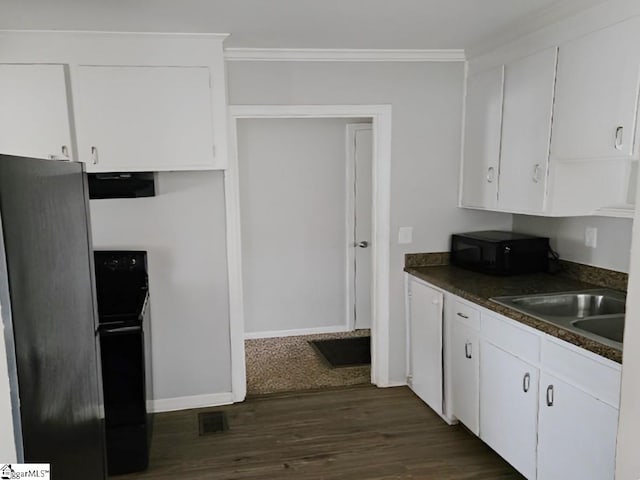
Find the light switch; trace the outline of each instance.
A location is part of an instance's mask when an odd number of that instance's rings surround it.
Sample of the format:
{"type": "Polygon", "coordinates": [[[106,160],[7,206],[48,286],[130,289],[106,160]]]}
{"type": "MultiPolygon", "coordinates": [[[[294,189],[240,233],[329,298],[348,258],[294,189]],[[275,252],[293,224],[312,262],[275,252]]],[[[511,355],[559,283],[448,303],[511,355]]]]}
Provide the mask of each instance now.
{"type": "Polygon", "coordinates": [[[400,227],[398,233],[398,243],[401,244],[408,244],[412,243],[413,229],[413,227],[400,227]]]}

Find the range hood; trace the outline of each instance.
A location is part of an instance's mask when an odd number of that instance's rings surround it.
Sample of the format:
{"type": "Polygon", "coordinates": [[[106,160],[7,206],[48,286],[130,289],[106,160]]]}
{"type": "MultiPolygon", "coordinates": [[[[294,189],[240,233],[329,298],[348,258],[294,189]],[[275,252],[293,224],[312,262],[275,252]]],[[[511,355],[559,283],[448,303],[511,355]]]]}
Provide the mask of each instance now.
{"type": "Polygon", "coordinates": [[[102,173],[88,174],[89,194],[89,199],[133,198],[155,196],[155,180],[156,174],[153,172],[111,172],[107,173],[102,173]]]}

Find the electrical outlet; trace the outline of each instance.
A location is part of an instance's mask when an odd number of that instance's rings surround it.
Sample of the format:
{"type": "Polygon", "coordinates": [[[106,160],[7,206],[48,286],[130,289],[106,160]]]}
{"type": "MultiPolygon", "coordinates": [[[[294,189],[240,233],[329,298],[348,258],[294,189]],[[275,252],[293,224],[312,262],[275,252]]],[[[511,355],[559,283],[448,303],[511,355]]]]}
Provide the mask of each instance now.
{"type": "Polygon", "coordinates": [[[408,244],[412,243],[412,241],[413,227],[400,227],[398,233],[398,243],[401,244],[408,244]]]}
{"type": "Polygon", "coordinates": [[[585,246],[593,248],[597,248],[597,228],[593,227],[586,227],[585,230],[584,240],[585,246]]]}

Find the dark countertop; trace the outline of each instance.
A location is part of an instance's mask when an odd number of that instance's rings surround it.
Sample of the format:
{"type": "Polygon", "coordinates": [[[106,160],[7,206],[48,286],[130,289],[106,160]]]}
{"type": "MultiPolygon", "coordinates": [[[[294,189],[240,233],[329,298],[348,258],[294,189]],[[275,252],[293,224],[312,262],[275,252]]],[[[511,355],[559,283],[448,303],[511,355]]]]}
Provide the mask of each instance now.
{"type": "Polygon", "coordinates": [[[446,291],[533,328],[595,353],[618,363],[622,363],[622,351],[618,349],[601,343],[555,325],[543,321],[490,301],[489,298],[498,296],[558,292],[602,288],[597,285],[576,280],[560,275],[553,275],[544,273],[504,277],[492,276],[474,272],[447,265],[440,266],[414,267],[405,268],[406,272],[446,291]]]}

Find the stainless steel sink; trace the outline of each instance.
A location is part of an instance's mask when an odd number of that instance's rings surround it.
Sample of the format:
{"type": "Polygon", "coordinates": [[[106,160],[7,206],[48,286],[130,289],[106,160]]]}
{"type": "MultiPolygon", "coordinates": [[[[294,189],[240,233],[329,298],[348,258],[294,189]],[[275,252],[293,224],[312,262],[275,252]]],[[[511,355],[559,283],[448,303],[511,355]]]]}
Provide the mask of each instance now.
{"type": "Polygon", "coordinates": [[[552,324],[562,327],[611,346],[622,349],[622,343],[624,327],[626,297],[624,293],[607,289],[598,289],[569,292],[511,296],[505,296],[490,298],[495,302],[552,324]]]}
{"type": "Polygon", "coordinates": [[[572,322],[573,326],[579,329],[608,339],[622,344],[625,319],[624,315],[614,315],[616,316],[595,317],[574,321],[572,322]]]}
{"type": "Polygon", "coordinates": [[[585,317],[614,314],[623,314],[625,311],[625,300],[607,295],[603,293],[567,293],[563,294],[554,294],[548,295],[528,296],[512,299],[512,304],[542,315],[585,318],[585,317]]]}

